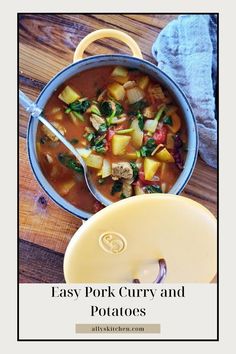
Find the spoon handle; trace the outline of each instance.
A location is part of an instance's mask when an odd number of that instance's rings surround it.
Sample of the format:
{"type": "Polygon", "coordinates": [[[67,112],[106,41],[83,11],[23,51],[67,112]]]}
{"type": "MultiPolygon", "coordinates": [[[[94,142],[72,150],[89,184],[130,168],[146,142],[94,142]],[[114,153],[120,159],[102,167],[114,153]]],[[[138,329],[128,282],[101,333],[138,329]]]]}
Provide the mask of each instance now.
{"type": "Polygon", "coordinates": [[[28,97],[20,90],[19,91],[19,103],[25,108],[26,112],[32,114],[32,116],[36,117],[36,118],[42,113],[42,109],[41,109],[28,97]]]}
{"type": "Polygon", "coordinates": [[[48,128],[75,156],[79,161],[81,165],[85,168],[85,163],[83,159],[76,149],[74,147],[57,129],[46,119],[41,115],[42,111],[35,103],[31,100],[21,91],[19,91],[19,103],[24,107],[27,112],[31,114],[34,118],[36,118],[48,128]]]}

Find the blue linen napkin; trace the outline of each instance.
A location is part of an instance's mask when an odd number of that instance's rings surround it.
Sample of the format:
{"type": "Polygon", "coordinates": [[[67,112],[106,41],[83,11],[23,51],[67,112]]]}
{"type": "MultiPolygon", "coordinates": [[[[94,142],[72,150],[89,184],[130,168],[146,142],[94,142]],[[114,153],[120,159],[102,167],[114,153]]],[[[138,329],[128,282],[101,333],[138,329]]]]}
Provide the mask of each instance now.
{"type": "Polygon", "coordinates": [[[217,80],[217,19],[216,15],[181,15],[175,20],[169,23],[160,33],[153,45],[152,52],[158,63],[158,67],[168,75],[182,88],[189,100],[197,120],[200,144],[199,149],[200,156],[206,163],[215,168],[217,167],[217,127],[215,103],[215,99],[217,80]]]}

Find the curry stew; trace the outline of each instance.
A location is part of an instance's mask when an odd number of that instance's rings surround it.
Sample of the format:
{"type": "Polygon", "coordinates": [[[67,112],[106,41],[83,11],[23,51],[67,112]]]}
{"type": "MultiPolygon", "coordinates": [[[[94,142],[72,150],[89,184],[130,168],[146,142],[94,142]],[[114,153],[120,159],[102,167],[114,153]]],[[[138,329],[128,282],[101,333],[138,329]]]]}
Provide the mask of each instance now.
{"type": "MultiPolygon", "coordinates": [[[[185,152],[187,141],[186,127],[181,116],[181,111],[167,91],[150,77],[133,68],[106,66],[85,71],[72,77],[56,90],[45,106],[44,115],[78,150],[86,162],[96,186],[104,196],[114,202],[124,198],[145,193],[167,193],[175,183],[184,166],[185,152]]],[[[37,152],[40,165],[45,176],[57,192],[72,204],[77,207],[88,212],[94,213],[102,207],[89,192],[83,178],[83,169],[76,160],[58,139],[43,125],[39,124],[37,132],[37,152]]]]}

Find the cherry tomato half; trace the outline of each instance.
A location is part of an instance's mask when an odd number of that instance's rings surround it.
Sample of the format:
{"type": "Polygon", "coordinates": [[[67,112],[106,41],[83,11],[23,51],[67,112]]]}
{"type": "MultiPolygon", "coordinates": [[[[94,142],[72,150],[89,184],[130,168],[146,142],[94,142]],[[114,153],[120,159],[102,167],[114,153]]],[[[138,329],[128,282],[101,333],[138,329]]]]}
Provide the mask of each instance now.
{"type": "Polygon", "coordinates": [[[163,127],[159,129],[154,133],[153,138],[155,141],[157,145],[165,143],[167,136],[168,128],[165,126],[163,126],[163,127]]]}

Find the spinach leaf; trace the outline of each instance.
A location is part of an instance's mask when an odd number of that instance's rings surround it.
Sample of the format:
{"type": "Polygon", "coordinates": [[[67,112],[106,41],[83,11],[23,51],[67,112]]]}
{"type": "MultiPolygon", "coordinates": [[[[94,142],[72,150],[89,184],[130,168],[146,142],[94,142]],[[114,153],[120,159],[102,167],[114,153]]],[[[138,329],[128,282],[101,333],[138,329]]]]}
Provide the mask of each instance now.
{"type": "Polygon", "coordinates": [[[173,123],[172,118],[168,116],[165,116],[163,120],[163,123],[167,125],[171,125],[172,127],[173,123]]]}
{"type": "Polygon", "coordinates": [[[139,170],[136,163],[134,162],[130,162],[130,164],[132,168],[133,172],[133,176],[134,180],[136,180],[138,176],[139,172],[139,170]]]}
{"type": "Polygon", "coordinates": [[[89,108],[91,104],[89,100],[85,100],[81,101],[76,101],[70,104],[69,105],[65,112],[68,113],[71,111],[74,111],[80,113],[85,113],[85,111],[89,108]]]}
{"type": "Polygon", "coordinates": [[[95,133],[90,133],[85,136],[88,141],[91,142],[95,137],[96,136],[95,133]]]}
{"type": "Polygon", "coordinates": [[[156,185],[149,185],[145,187],[145,192],[150,194],[151,193],[162,193],[162,190],[160,186],[156,185]]]}
{"type": "Polygon", "coordinates": [[[114,102],[115,104],[115,111],[114,108],[111,102],[107,101],[103,101],[100,105],[100,110],[101,114],[105,117],[109,117],[120,116],[122,114],[124,110],[122,105],[118,102],[114,102]]]}
{"type": "Polygon", "coordinates": [[[144,125],[144,118],[140,111],[138,111],[137,115],[139,128],[143,131],[144,125]]]}
{"type": "Polygon", "coordinates": [[[141,111],[148,105],[146,101],[145,100],[141,100],[135,103],[130,105],[130,108],[128,114],[133,115],[137,115],[138,111],[141,111]]]}
{"type": "Polygon", "coordinates": [[[106,117],[108,117],[112,115],[113,111],[111,103],[112,102],[106,101],[102,102],[101,101],[100,108],[99,106],[101,114],[106,117]]]}
{"type": "Polygon", "coordinates": [[[111,191],[111,195],[115,195],[114,194],[121,191],[122,190],[123,182],[120,180],[116,180],[118,181],[115,181],[112,187],[111,191]]]}
{"type": "Polygon", "coordinates": [[[106,151],[106,145],[105,147],[106,139],[105,141],[106,134],[102,134],[104,135],[99,136],[92,141],[91,146],[93,149],[94,150],[99,153],[105,153],[106,151]]]}
{"type": "Polygon", "coordinates": [[[142,146],[140,150],[140,154],[142,157],[151,156],[152,153],[156,147],[157,146],[155,140],[151,138],[146,142],[146,144],[142,146]]]}
{"type": "Polygon", "coordinates": [[[96,115],[101,116],[101,113],[98,107],[97,108],[97,104],[93,103],[90,108],[91,113],[94,113],[96,115]]]}
{"type": "Polygon", "coordinates": [[[101,145],[99,144],[104,143],[104,140],[106,136],[106,134],[102,134],[104,135],[98,136],[94,139],[94,145],[101,145]]]}
{"type": "Polygon", "coordinates": [[[106,123],[104,123],[100,125],[98,131],[99,133],[103,133],[107,131],[107,127],[106,123]]]}
{"type": "Polygon", "coordinates": [[[83,169],[81,165],[77,163],[75,159],[69,155],[61,153],[58,154],[58,159],[62,164],[68,168],[72,169],[73,170],[78,173],[83,173],[83,169]]]}
{"type": "Polygon", "coordinates": [[[115,116],[117,116],[117,117],[121,115],[122,114],[124,110],[122,105],[120,103],[116,102],[115,105],[116,105],[116,109],[115,116]]]}
{"type": "Polygon", "coordinates": [[[70,112],[72,116],[76,119],[78,119],[83,122],[84,122],[84,118],[82,114],[76,111],[72,111],[72,109],[70,112]]]}
{"type": "Polygon", "coordinates": [[[96,152],[99,153],[105,153],[106,152],[106,148],[104,144],[102,143],[98,145],[96,145],[93,147],[96,152]]]}

